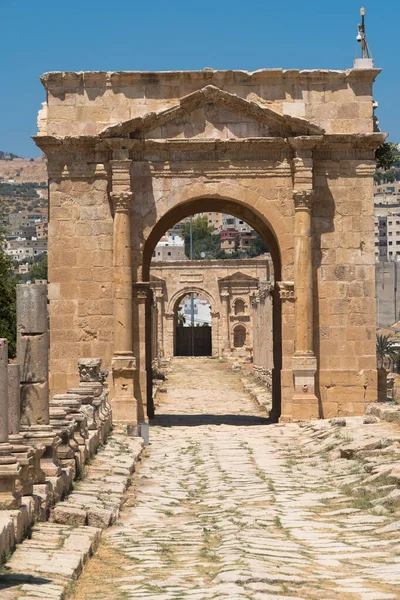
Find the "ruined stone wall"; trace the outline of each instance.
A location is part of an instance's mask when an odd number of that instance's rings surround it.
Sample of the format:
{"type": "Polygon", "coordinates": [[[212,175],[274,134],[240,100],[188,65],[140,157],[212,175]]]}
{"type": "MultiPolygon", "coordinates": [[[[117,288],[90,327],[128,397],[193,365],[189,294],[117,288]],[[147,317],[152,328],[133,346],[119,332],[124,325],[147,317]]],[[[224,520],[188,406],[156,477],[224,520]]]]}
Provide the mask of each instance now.
{"type": "MultiPolygon", "coordinates": [[[[372,106],[370,99],[370,84],[380,70],[362,71],[353,70],[343,71],[307,71],[272,69],[263,69],[252,73],[244,71],[216,71],[208,70],[200,71],[147,73],[143,72],[92,72],[68,73],[54,72],[43,75],[42,82],[48,93],[47,102],[39,115],[39,130],[41,134],[58,136],[75,135],[96,135],[107,126],[139,117],[151,112],[174,106],[180,98],[210,84],[243,98],[264,104],[280,113],[305,118],[321,126],[329,133],[357,133],[373,131],[372,106]]],[[[255,135],[247,128],[245,136],[255,135]]],[[[226,114],[221,117],[226,123],[226,114]]],[[[210,138],[214,132],[208,131],[210,138]]]]}

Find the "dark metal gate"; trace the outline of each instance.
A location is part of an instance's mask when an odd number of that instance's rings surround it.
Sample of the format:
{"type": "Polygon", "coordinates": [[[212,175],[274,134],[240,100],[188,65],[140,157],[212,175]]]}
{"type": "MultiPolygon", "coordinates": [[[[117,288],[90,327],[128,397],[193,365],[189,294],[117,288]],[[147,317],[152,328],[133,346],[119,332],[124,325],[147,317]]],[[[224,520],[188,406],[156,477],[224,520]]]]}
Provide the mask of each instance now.
{"type": "Polygon", "coordinates": [[[188,327],[178,326],[176,329],[176,341],[175,356],[212,356],[212,341],[211,334],[212,328],[208,326],[198,327],[188,327]]]}

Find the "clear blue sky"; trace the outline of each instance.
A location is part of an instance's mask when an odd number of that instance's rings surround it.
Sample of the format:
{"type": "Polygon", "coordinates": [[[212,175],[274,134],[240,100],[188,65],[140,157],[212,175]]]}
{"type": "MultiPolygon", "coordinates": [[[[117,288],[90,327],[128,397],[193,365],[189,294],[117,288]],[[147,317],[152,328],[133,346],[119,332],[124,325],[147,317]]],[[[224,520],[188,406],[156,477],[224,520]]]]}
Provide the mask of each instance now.
{"type": "MultiPolygon", "coordinates": [[[[43,72],[65,70],[172,70],[213,68],[254,70],[273,67],[306,69],[311,68],[345,69],[351,67],[358,48],[356,38],[361,0],[246,0],[159,1],[116,0],[109,2],[102,0],[0,0],[1,36],[0,150],[13,152],[23,156],[37,156],[39,152],[29,137],[36,133],[36,114],[46,96],[38,78],[43,72]]],[[[368,39],[377,67],[384,69],[375,85],[375,98],[379,103],[378,115],[382,129],[389,132],[393,141],[400,141],[399,100],[400,96],[399,53],[400,0],[366,0],[368,39]]]]}

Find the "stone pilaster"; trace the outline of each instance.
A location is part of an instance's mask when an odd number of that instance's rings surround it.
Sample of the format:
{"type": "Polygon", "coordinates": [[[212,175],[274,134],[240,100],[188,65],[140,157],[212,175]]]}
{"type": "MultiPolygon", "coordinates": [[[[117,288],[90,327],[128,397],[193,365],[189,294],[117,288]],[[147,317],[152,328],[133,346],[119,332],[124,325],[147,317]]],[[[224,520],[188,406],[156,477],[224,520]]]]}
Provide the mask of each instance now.
{"type": "Polygon", "coordinates": [[[222,307],[223,333],[223,349],[229,352],[231,348],[230,337],[230,296],[228,290],[223,290],[220,295],[221,299],[222,307]]]}
{"type": "Polygon", "coordinates": [[[47,477],[54,477],[60,475],[61,467],[56,454],[57,447],[60,441],[50,425],[49,412],[48,367],[49,334],[48,329],[47,294],[47,284],[22,284],[17,286],[17,359],[21,369],[21,425],[20,432],[27,444],[34,447],[33,483],[43,483],[47,477]]]}
{"type": "Polygon", "coordinates": [[[133,296],[133,310],[136,324],[134,334],[134,353],[136,357],[137,365],[136,371],[134,377],[134,394],[137,401],[137,417],[139,423],[148,422],[147,407],[147,383],[146,360],[146,306],[149,295],[150,284],[147,282],[137,282],[132,286],[133,296]]]}
{"type": "Polygon", "coordinates": [[[0,341],[0,510],[3,509],[17,508],[20,504],[20,496],[16,491],[15,483],[19,475],[20,466],[12,452],[12,446],[9,442],[8,429],[8,345],[7,340],[1,338],[0,341]]]}
{"type": "Polygon", "coordinates": [[[132,195],[130,177],[131,162],[128,158],[128,152],[122,150],[114,151],[114,158],[111,162],[112,174],[112,190],[110,196],[114,211],[113,248],[114,340],[114,353],[112,361],[112,368],[114,391],[112,405],[114,420],[132,425],[137,425],[137,404],[134,394],[134,373],[137,366],[133,352],[133,337],[132,274],[131,212],[132,195]]]}
{"type": "Polygon", "coordinates": [[[164,343],[165,349],[164,347],[165,352],[164,356],[167,358],[170,358],[174,356],[175,350],[174,344],[175,342],[175,331],[174,331],[176,323],[176,315],[172,312],[165,312],[165,324],[166,324],[164,336],[164,343]]]}
{"type": "Polygon", "coordinates": [[[155,297],[156,301],[157,319],[157,336],[158,354],[157,358],[164,358],[164,332],[163,328],[164,322],[164,295],[162,291],[156,290],[155,297]]]}
{"type": "Polygon", "coordinates": [[[217,357],[220,355],[220,351],[219,344],[220,344],[219,337],[219,321],[220,315],[219,311],[212,310],[210,314],[211,318],[212,334],[212,356],[217,357]]]}
{"type": "Polygon", "coordinates": [[[294,183],[293,196],[295,216],[294,223],[294,233],[295,317],[296,321],[295,353],[292,360],[292,367],[294,383],[293,410],[293,419],[302,418],[319,418],[319,412],[318,398],[315,393],[315,376],[317,369],[317,362],[313,349],[313,276],[312,253],[311,221],[312,217],[312,203],[314,199],[313,180],[313,149],[316,143],[314,139],[306,137],[292,139],[291,144],[295,152],[295,156],[293,160],[293,173],[294,183]]]}

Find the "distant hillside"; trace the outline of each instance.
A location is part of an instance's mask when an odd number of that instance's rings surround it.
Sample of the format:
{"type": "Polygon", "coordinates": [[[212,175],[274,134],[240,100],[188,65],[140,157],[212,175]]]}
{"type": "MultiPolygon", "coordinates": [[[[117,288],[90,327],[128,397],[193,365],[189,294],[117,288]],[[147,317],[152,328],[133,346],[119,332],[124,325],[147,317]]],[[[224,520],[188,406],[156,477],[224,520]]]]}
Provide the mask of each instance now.
{"type": "Polygon", "coordinates": [[[8,158],[16,155],[0,152],[0,182],[8,182],[9,180],[13,180],[17,183],[38,183],[47,182],[47,172],[45,159],[41,157],[35,159],[13,158],[8,158]]]}

